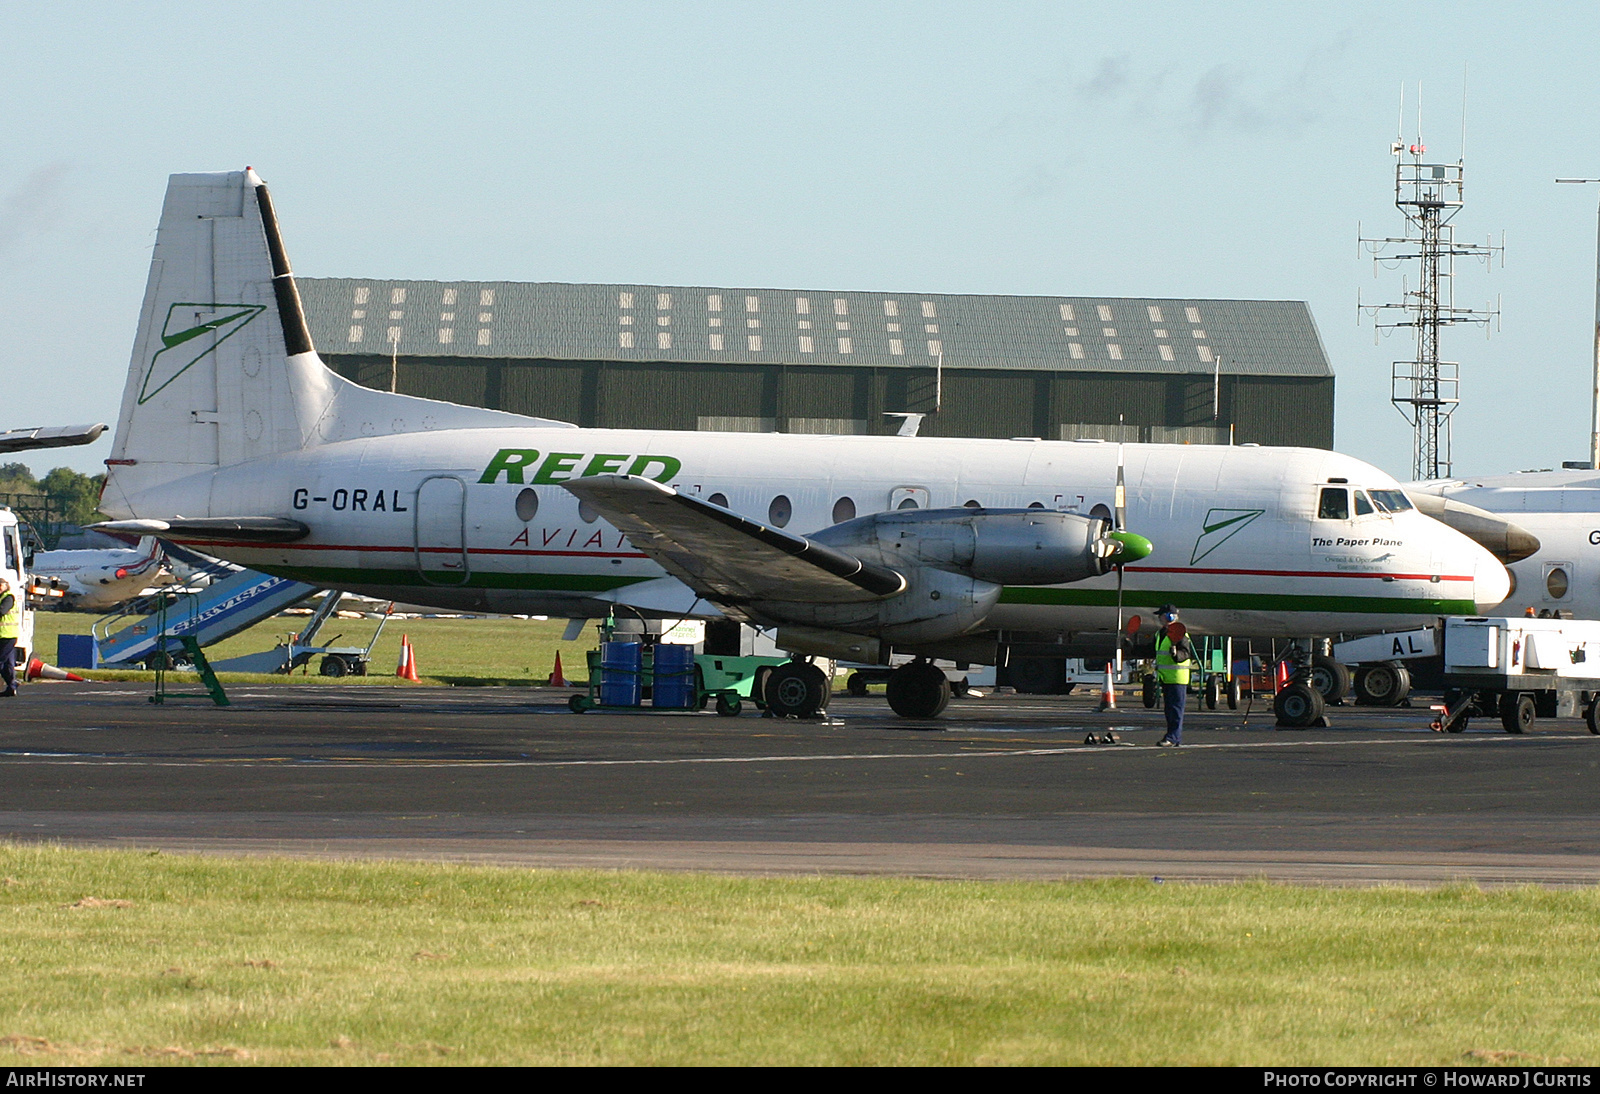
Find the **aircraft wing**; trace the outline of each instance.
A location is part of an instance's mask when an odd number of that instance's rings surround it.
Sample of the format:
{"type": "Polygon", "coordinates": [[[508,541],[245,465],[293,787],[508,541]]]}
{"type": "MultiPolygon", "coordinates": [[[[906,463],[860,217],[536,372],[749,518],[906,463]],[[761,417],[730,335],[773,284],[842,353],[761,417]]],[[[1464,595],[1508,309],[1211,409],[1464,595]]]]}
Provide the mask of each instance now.
{"type": "Polygon", "coordinates": [[[104,424],[28,428],[0,432],[0,454],[46,448],[72,446],[88,444],[98,439],[108,426],[104,424]]]}
{"type": "Polygon", "coordinates": [[[820,603],[860,602],[893,595],[907,587],[903,577],[891,569],[865,562],[845,552],[743,517],[640,476],[600,475],[566,481],[562,485],[627,536],[631,543],[707,600],[726,605],[765,601],[820,603]]]}

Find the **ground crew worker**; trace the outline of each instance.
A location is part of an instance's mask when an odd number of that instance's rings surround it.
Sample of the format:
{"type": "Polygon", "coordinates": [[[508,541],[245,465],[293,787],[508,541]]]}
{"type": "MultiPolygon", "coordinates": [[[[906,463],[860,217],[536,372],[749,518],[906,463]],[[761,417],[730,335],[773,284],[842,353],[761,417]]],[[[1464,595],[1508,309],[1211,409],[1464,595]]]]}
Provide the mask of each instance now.
{"type": "Polygon", "coordinates": [[[0,697],[12,697],[16,696],[15,661],[16,644],[20,637],[23,607],[20,598],[14,594],[7,579],[0,578],[0,680],[5,686],[0,692],[0,697]]]}
{"type": "Polygon", "coordinates": [[[1157,610],[1160,627],[1156,640],[1155,670],[1162,689],[1167,732],[1156,744],[1163,747],[1181,746],[1182,726],[1193,659],[1187,639],[1173,640],[1167,632],[1168,626],[1178,620],[1178,608],[1168,603],[1157,610]]]}

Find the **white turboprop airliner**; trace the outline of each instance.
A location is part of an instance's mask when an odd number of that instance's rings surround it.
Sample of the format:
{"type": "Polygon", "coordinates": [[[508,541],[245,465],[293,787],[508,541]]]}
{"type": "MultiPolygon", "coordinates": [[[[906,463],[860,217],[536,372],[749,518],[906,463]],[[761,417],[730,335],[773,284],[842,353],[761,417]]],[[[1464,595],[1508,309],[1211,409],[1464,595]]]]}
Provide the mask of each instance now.
{"type": "Polygon", "coordinates": [[[47,551],[35,554],[29,569],[35,578],[52,579],[64,587],[66,606],[78,610],[106,610],[132,598],[151,586],[171,582],[171,576],[164,571],[162,553],[157,539],[152,535],[143,537],[136,548],[121,548],[47,551]]]}
{"type": "MultiPolygon", "coordinates": [[[[1480,613],[1501,602],[1510,586],[1504,566],[1475,542],[1413,510],[1391,477],[1365,463],[1323,450],[934,438],[734,434],[597,429],[369,390],[332,374],[315,354],[266,187],[248,171],[171,177],[101,505],[117,529],[165,537],[262,571],[372,596],[463,609],[590,617],[625,603],[650,614],[722,614],[777,629],[779,646],[796,653],[885,662],[892,650],[919,655],[890,678],[891,703],[900,714],[926,717],[944,708],[949,684],[923,656],[990,663],[1014,640],[1111,647],[1120,565],[1129,613],[1175,602],[1195,631],[1238,636],[1305,637],[1427,626],[1442,615],[1480,613]],[[1113,528],[1120,465],[1126,473],[1125,531],[1113,528]]],[[[799,659],[773,672],[766,695],[781,713],[810,714],[827,702],[822,670],[799,659]]]]}
{"type": "Polygon", "coordinates": [[[1406,486],[1426,504],[1426,494],[1479,508],[1518,525],[1538,540],[1537,552],[1508,564],[1513,578],[1513,589],[1497,614],[1569,612],[1577,619],[1600,619],[1600,472],[1589,470],[1564,470],[1418,483],[1406,486]]]}

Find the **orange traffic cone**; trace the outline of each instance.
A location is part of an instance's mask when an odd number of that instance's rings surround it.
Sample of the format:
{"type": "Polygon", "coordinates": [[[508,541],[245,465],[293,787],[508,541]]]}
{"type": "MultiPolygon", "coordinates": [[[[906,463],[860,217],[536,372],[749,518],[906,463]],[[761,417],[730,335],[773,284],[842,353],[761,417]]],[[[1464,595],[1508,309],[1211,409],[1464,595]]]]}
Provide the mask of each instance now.
{"type": "Polygon", "coordinates": [[[410,658],[410,648],[408,636],[403,634],[397,666],[395,672],[396,677],[403,679],[407,677],[407,671],[410,658]]]}
{"type": "Polygon", "coordinates": [[[1284,689],[1288,684],[1290,680],[1290,675],[1287,659],[1277,662],[1275,676],[1275,693],[1284,689]]]}
{"type": "Polygon", "coordinates": [[[87,682],[86,678],[46,663],[36,656],[30,660],[25,670],[25,679],[29,680],[42,679],[87,682]]]}
{"type": "Polygon", "coordinates": [[[1103,683],[1101,700],[1097,711],[1102,712],[1116,710],[1115,687],[1113,676],[1112,662],[1107,660],[1103,683]]]}
{"type": "Polygon", "coordinates": [[[567,687],[571,686],[564,676],[561,655],[559,649],[555,655],[553,670],[548,679],[548,686],[557,687],[567,687]]]}
{"type": "Polygon", "coordinates": [[[405,644],[406,660],[404,678],[412,682],[419,682],[420,680],[417,670],[416,655],[413,647],[407,639],[405,644]]]}

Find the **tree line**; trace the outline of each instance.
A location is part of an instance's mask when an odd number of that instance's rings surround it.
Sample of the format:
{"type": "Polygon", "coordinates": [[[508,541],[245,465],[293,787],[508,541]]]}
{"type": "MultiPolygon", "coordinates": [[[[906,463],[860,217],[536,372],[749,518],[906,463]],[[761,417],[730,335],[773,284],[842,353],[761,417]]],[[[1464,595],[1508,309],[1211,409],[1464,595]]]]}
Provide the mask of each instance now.
{"type": "Polygon", "coordinates": [[[90,476],[66,467],[59,467],[50,471],[42,478],[35,478],[28,465],[18,462],[0,464],[0,494],[44,494],[52,497],[63,521],[80,525],[98,521],[97,507],[100,493],[105,478],[104,474],[90,476]]]}

